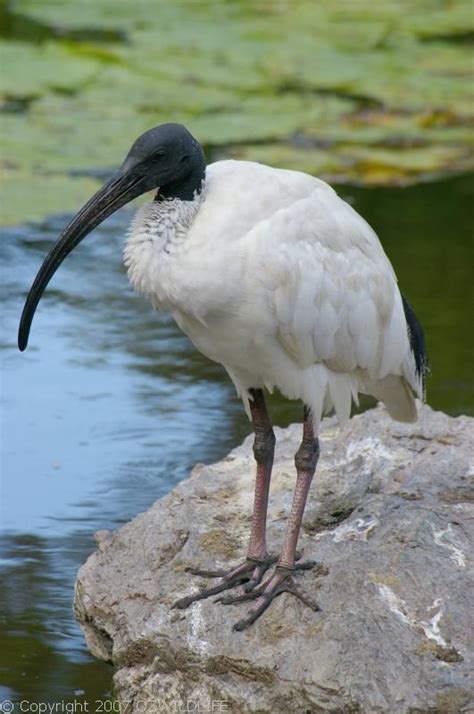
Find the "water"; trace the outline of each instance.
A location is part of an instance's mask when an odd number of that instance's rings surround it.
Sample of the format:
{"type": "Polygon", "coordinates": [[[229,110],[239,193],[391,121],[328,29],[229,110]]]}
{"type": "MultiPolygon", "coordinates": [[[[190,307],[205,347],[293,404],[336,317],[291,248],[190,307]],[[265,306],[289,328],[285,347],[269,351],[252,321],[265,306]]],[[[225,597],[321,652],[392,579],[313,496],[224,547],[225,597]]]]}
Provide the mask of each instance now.
{"type": "MultiPolygon", "coordinates": [[[[121,263],[121,243],[131,213],[124,209],[91,235],[63,264],[44,296],[33,325],[28,351],[21,355],[16,348],[16,329],[25,294],[51,241],[57,236],[68,217],[54,217],[39,225],[5,229],[1,245],[3,299],[2,375],[3,379],[1,558],[0,700],[61,701],[105,699],[111,695],[112,668],[91,658],[72,614],[73,586],[77,569],[94,548],[93,531],[103,528],[116,528],[169,491],[196,462],[218,460],[251,429],[223,369],[199,355],[166,315],[155,314],[143,299],[131,293],[121,263]]],[[[428,389],[430,404],[451,414],[474,413],[471,337],[472,312],[467,299],[471,278],[472,175],[401,189],[368,189],[342,187],[338,190],[375,226],[397,271],[402,289],[425,327],[433,367],[428,389]]],[[[300,408],[277,397],[271,400],[272,414],[280,425],[300,417],[300,408]]]]}

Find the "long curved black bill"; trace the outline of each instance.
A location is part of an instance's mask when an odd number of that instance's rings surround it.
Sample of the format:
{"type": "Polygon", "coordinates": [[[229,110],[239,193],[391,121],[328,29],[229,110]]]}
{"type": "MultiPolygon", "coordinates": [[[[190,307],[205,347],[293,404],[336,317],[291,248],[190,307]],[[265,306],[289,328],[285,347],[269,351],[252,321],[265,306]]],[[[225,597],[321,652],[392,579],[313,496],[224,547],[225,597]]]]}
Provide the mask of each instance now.
{"type": "Polygon", "coordinates": [[[112,177],[80,210],[62,233],[45,258],[41,267],[37,274],[28,294],[21,317],[18,335],[18,345],[21,352],[26,349],[31,325],[37,306],[45,289],[55,272],[66,257],[81,241],[92,230],[116,210],[147,190],[144,186],[144,177],[119,169],[112,177]]]}

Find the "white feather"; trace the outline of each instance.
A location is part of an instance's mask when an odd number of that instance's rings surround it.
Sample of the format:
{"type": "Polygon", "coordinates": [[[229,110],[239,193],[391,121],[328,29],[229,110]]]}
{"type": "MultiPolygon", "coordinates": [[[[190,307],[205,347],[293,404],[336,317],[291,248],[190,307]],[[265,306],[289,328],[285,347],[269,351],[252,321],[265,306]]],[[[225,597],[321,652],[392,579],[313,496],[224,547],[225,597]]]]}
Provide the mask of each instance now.
{"type": "Polygon", "coordinates": [[[208,166],[204,191],[193,202],[165,201],[141,208],[132,226],[124,254],[129,276],[135,288],[149,296],[156,308],[171,310],[178,324],[202,353],[225,366],[249,413],[248,390],[253,387],[277,388],[287,397],[301,399],[312,409],[316,428],[324,411],[334,407],[341,425],[349,418],[352,400],[356,401],[358,392],[368,392],[385,401],[396,418],[412,419],[415,408],[411,390],[419,391],[403,308],[394,272],[373,229],[324,182],[302,173],[276,169],[250,162],[222,161],[208,166]]]}

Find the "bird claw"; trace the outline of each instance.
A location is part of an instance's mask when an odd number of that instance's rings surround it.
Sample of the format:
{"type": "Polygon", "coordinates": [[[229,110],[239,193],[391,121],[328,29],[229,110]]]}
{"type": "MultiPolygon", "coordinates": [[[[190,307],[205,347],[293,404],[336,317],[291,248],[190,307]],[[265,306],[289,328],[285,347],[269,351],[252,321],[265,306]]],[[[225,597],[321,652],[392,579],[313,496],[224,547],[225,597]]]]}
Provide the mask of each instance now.
{"type": "Polygon", "coordinates": [[[316,567],[321,567],[319,563],[317,561],[311,560],[307,560],[309,561],[297,562],[295,563],[294,570],[310,570],[316,567]]]}
{"type": "Polygon", "coordinates": [[[290,593],[313,611],[318,611],[319,607],[315,601],[307,595],[295,582],[293,576],[298,571],[315,570],[317,575],[324,575],[328,572],[325,567],[313,560],[298,562],[302,554],[298,551],[294,568],[290,569],[277,565],[274,572],[267,580],[263,581],[263,577],[269,568],[277,562],[277,556],[269,556],[261,560],[247,558],[243,563],[229,570],[204,570],[187,566],[186,572],[203,577],[218,578],[222,581],[217,583],[213,586],[201,589],[195,593],[184,597],[174,602],[171,608],[184,609],[194,602],[216,595],[220,595],[214,601],[226,605],[235,604],[253,600],[257,603],[248,613],[247,617],[240,620],[233,626],[234,630],[241,631],[247,628],[252,624],[267,610],[274,598],[284,592],[290,593]],[[221,592],[244,584],[243,592],[220,596],[221,592]]]}
{"type": "MultiPolygon", "coordinates": [[[[231,602],[239,602],[256,598],[257,602],[256,606],[249,611],[246,617],[238,621],[233,627],[233,631],[242,631],[254,623],[270,606],[274,598],[285,592],[290,593],[315,612],[320,610],[318,604],[303,591],[294,581],[292,577],[292,571],[277,566],[275,572],[268,581],[261,583],[257,591],[239,596],[237,596],[231,601],[231,595],[220,601],[224,604],[231,604],[231,602]]],[[[309,569],[309,564],[305,564],[308,566],[300,569],[309,569]]]]}
{"type": "Polygon", "coordinates": [[[250,590],[246,590],[242,593],[234,595],[231,594],[217,598],[216,598],[214,602],[219,602],[224,605],[234,604],[242,602],[256,599],[260,596],[261,592],[261,587],[255,587],[250,590]]]}
{"type": "MultiPolygon", "coordinates": [[[[250,580],[243,588],[244,592],[236,595],[229,595],[216,598],[213,602],[219,602],[224,605],[234,604],[246,601],[257,599],[264,591],[266,586],[269,581],[262,583],[261,578],[258,580],[250,580]]],[[[295,564],[294,571],[304,571],[316,568],[318,575],[327,573],[326,569],[316,561],[311,560],[295,564]]],[[[297,597],[302,598],[303,591],[300,590],[292,580],[292,588],[291,592],[297,597]]]]}
{"type": "Polygon", "coordinates": [[[263,575],[263,572],[259,577],[255,578],[253,578],[246,583],[244,584],[243,589],[245,593],[248,593],[254,591],[256,587],[261,581],[261,579],[263,575]]]}
{"type": "Polygon", "coordinates": [[[224,577],[231,571],[221,569],[219,570],[206,570],[192,567],[188,566],[184,568],[184,572],[189,573],[193,575],[212,578],[217,577],[224,577]]]}
{"type": "Polygon", "coordinates": [[[220,578],[221,582],[213,586],[207,588],[203,588],[194,594],[179,599],[172,604],[171,608],[184,609],[194,602],[217,594],[223,591],[246,583],[248,590],[251,590],[260,583],[265,573],[273,564],[277,562],[277,555],[272,555],[260,560],[248,558],[240,565],[228,570],[203,570],[198,568],[188,567],[184,571],[201,577],[220,578]]]}

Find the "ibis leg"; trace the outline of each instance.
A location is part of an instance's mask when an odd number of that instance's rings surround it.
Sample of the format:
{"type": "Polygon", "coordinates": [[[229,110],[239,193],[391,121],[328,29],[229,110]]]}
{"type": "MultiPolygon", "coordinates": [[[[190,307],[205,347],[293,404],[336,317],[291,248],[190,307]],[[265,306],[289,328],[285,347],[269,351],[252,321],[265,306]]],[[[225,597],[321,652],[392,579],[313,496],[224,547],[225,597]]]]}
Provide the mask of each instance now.
{"type": "Polygon", "coordinates": [[[255,435],[253,450],[257,466],[254,505],[250,535],[246,559],[243,563],[229,570],[204,570],[196,568],[187,568],[187,572],[204,577],[219,578],[219,582],[213,586],[201,589],[195,594],[182,598],[174,603],[173,607],[182,608],[188,607],[191,603],[245,583],[245,590],[249,591],[259,584],[268,568],[277,561],[277,557],[268,555],[266,541],[266,527],[269,491],[274,454],[275,438],[262,390],[252,388],[250,406],[255,435]]]}
{"type": "Polygon", "coordinates": [[[314,474],[319,456],[319,440],[314,435],[313,425],[310,411],[305,407],[303,429],[303,438],[300,446],[295,456],[295,462],[297,477],[292,506],[284,542],[278,561],[278,566],[291,570],[295,568],[295,560],[296,548],[307,498],[314,474]]]}
{"type": "Polygon", "coordinates": [[[265,403],[263,392],[259,390],[250,390],[253,398],[250,405],[255,434],[253,449],[256,465],[256,480],[254,500],[254,506],[249,544],[247,554],[248,558],[260,560],[268,560],[268,555],[266,543],[266,528],[269,492],[274,455],[275,443],[275,437],[265,403]]]}
{"type": "MultiPolygon", "coordinates": [[[[297,478],[286,534],[281,552],[274,573],[249,592],[236,597],[229,596],[221,599],[224,605],[251,599],[256,601],[254,607],[248,612],[247,617],[236,623],[234,629],[243,630],[252,624],[270,605],[273,599],[283,592],[290,592],[306,605],[315,611],[319,609],[317,603],[305,593],[295,581],[293,575],[296,570],[306,570],[318,565],[313,561],[294,565],[297,558],[296,548],[306,502],[310,486],[314,475],[319,454],[319,441],[314,435],[313,426],[309,410],[305,408],[303,432],[303,439],[295,458],[297,478]]],[[[320,568],[321,573],[325,571],[320,568]]]]}

